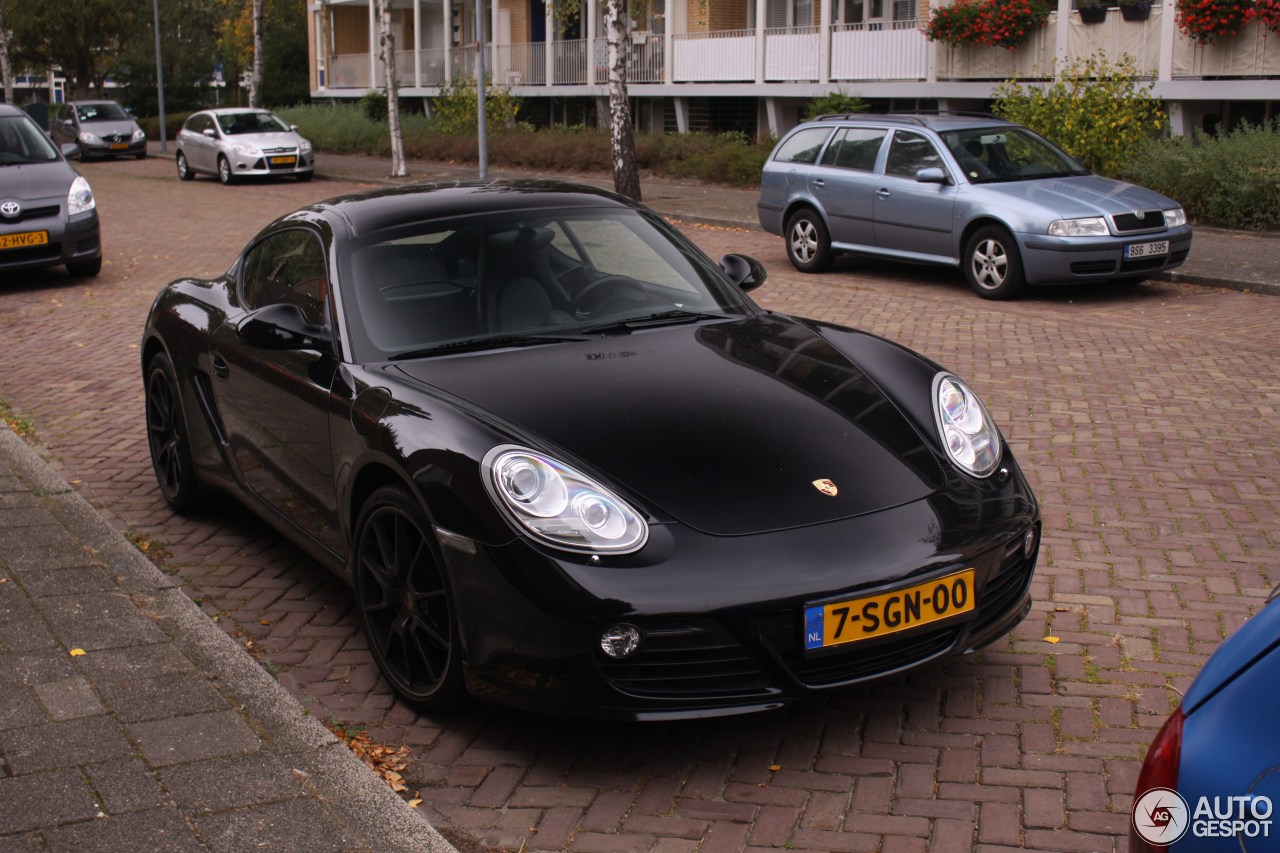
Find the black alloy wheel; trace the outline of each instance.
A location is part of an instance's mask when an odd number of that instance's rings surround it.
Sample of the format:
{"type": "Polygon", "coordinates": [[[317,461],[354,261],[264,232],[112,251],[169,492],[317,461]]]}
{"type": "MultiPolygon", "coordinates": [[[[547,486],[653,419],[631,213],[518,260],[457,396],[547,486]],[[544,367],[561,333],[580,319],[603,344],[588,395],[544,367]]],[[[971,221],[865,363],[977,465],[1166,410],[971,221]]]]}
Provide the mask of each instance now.
{"type": "Polygon", "coordinates": [[[174,511],[184,513],[194,510],[199,505],[199,486],[190,454],[186,426],[179,402],[173,369],[168,357],[161,352],[152,359],[148,368],[145,392],[145,405],[148,442],[154,471],[161,494],[174,511]]]}
{"type": "Polygon", "coordinates": [[[459,636],[454,608],[439,554],[430,533],[431,527],[418,503],[401,488],[383,487],[367,500],[356,528],[352,573],[357,607],[370,648],[382,674],[398,693],[423,709],[438,711],[455,706],[464,694],[459,636]]]}

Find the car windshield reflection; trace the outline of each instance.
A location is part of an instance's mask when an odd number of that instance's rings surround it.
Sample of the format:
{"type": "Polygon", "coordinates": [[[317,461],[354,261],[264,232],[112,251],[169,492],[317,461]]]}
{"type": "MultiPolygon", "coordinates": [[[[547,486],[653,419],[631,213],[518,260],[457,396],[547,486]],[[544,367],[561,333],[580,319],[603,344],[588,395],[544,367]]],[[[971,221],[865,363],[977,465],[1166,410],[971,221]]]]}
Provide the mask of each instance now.
{"type": "Polygon", "coordinates": [[[436,223],[375,235],[348,249],[343,265],[343,291],[353,319],[350,333],[357,348],[377,357],[402,358],[577,340],[584,334],[619,334],[656,326],[715,321],[742,316],[750,304],[711,261],[659,222],[631,211],[571,210],[506,221],[436,223]]]}
{"type": "Polygon", "coordinates": [[[1074,159],[1044,139],[1022,128],[1005,128],[1001,127],[948,131],[940,135],[972,184],[1045,179],[1089,174],[1074,159]]]}
{"type": "Polygon", "coordinates": [[[217,116],[217,121],[223,133],[229,135],[241,135],[261,133],[272,133],[289,132],[291,128],[275,115],[268,113],[232,113],[217,116]]]}

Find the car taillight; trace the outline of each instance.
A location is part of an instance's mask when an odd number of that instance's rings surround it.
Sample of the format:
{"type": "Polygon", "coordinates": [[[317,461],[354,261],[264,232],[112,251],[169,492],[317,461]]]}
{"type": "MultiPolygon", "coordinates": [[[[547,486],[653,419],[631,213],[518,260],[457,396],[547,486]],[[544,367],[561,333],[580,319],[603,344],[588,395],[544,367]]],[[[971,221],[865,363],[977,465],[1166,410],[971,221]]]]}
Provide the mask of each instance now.
{"type": "MultiPolygon", "coordinates": [[[[1146,792],[1156,788],[1165,788],[1176,791],[1178,782],[1184,714],[1180,705],[1164,723],[1153,740],[1139,774],[1134,795],[1135,802],[1146,792]]],[[[1167,853],[1168,847],[1162,844],[1152,844],[1139,837],[1136,831],[1131,826],[1129,853],[1167,853]]]]}

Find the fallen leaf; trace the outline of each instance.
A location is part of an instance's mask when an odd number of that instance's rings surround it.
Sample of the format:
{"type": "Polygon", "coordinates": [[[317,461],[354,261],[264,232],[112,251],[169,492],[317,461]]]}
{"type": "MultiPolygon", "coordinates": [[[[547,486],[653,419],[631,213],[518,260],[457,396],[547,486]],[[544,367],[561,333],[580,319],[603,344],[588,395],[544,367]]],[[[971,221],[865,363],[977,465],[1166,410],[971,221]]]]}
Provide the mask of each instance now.
{"type": "Polygon", "coordinates": [[[423,801],[423,799],[419,797],[416,797],[408,800],[408,804],[411,808],[415,808],[420,805],[423,801]]]}
{"type": "Polygon", "coordinates": [[[259,624],[265,626],[269,626],[273,623],[269,620],[263,619],[264,620],[260,620],[259,624]]]}
{"type": "Polygon", "coordinates": [[[769,765],[767,769],[772,772],[778,771],[782,769],[781,765],[775,765],[769,765]]]}
{"type": "Polygon", "coordinates": [[[85,649],[80,648],[74,648],[69,651],[70,656],[77,657],[86,655],[85,649]]]}
{"type": "Polygon", "coordinates": [[[1056,644],[1060,642],[1060,638],[1056,636],[1044,636],[1044,641],[1052,644],[1056,644]]]}
{"type": "Polygon", "coordinates": [[[1055,612],[1070,612],[1070,608],[1068,607],[1059,606],[1054,608],[1055,612]]]}

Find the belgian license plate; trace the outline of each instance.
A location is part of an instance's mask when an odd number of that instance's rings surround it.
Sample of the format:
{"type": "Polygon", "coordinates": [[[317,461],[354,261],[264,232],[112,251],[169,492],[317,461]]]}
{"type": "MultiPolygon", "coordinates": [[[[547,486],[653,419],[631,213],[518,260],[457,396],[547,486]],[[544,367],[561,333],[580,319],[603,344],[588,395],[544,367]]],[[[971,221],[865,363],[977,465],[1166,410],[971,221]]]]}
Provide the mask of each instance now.
{"type": "Polygon", "coordinates": [[[1156,241],[1154,242],[1131,244],[1126,247],[1125,257],[1130,259],[1154,256],[1159,255],[1167,255],[1169,252],[1169,241],[1156,241]]]}
{"type": "Polygon", "coordinates": [[[293,165],[297,159],[293,156],[274,156],[270,158],[270,163],[274,165],[293,165]]]}
{"type": "Polygon", "coordinates": [[[805,650],[816,650],[886,635],[943,620],[973,610],[975,605],[975,571],[971,568],[923,583],[884,593],[807,607],[805,611],[805,650]]]}
{"type": "Polygon", "coordinates": [[[127,150],[129,146],[128,143],[113,143],[109,145],[111,150],[127,150]]]}
{"type": "Polygon", "coordinates": [[[48,244],[48,232],[38,231],[18,233],[14,234],[0,235],[0,250],[15,249],[48,244]]]}

